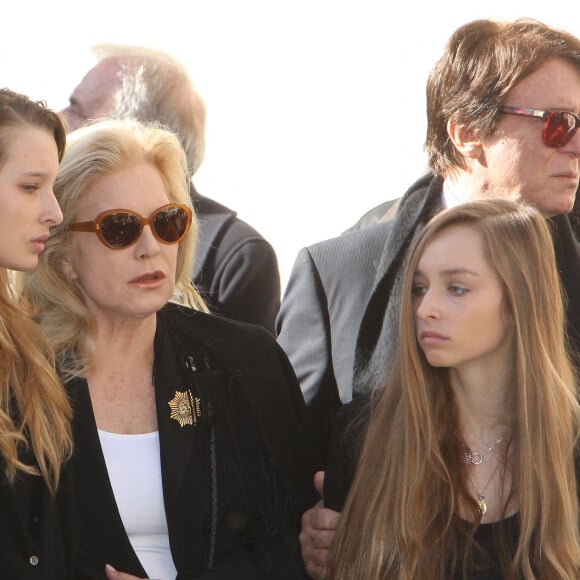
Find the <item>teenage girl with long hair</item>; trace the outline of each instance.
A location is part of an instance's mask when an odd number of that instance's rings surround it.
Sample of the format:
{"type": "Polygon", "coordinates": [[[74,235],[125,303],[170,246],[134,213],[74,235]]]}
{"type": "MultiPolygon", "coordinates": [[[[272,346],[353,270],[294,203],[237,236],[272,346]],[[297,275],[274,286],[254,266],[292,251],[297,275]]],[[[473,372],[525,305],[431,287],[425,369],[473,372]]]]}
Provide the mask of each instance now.
{"type": "Polygon", "coordinates": [[[17,304],[11,283],[13,271],[30,271],[37,267],[39,253],[43,250],[51,227],[62,222],[62,214],[52,190],[65,146],[65,131],[59,116],[41,103],[7,89],[0,89],[0,512],[0,569],[2,577],[23,579],[36,578],[60,580],[73,578],[72,563],[73,512],[70,508],[70,482],[62,468],[72,449],[70,426],[71,409],[63,388],[55,372],[53,358],[39,327],[17,304]]]}
{"type": "Polygon", "coordinates": [[[565,342],[563,305],[548,222],[536,209],[506,200],[470,202],[442,212],[426,226],[412,252],[404,280],[398,363],[385,388],[370,398],[370,418],[356,473],[343,511],[333,549],[330,578],[347,580],[512,579],[572,580],[580,577],[579,517],[575,458],[579,421],[576,379],[565,342]]]}

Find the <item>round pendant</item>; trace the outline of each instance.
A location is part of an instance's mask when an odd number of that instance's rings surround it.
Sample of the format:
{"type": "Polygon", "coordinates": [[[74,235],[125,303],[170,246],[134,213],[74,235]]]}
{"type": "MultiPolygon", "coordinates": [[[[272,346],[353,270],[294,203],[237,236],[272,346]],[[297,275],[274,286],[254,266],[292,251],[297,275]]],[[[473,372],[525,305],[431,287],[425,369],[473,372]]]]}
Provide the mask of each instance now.
{"type": "Polygon", "coordinates": [[[472,452],[466,451],[463,456],[465,464],[476,465],[480,465],[483,461],[483,454],[480,452],[472,452]]]}

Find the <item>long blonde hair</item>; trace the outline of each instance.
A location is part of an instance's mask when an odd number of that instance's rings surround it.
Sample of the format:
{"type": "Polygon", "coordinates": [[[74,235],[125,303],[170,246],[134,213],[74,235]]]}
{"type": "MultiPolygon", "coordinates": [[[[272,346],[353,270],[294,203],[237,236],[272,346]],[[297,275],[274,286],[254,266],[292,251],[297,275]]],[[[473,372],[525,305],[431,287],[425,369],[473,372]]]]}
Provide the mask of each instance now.
{"type": "Polygon", "coordinates": [[[191,281],[191,270],[195,253],[198,226],[188,189],[188,176],[185,157],[177,137],[171,132],[159,126],[147,126],[135,121],[121,121],[103,120],[70,133],[54,189],[64,216],[63,222],[52,230],[36,271],[25,275],[23,298],[35,308],[47,337],[57,356],[60,370],[66,380],[73,376],[83,376],[91,364],[96,332],[95,320],[76,284],[63,272],[63,263],[73,247],[74,237],[67,227],[75,220],[77,204],[89,187],[100,179],[118,170],[139,162],[149,163],[160,172],[170,201],[189,205],[194,216],[191,228],[185,238],[179,242],[175,284],[175,301],[203,311],[207,310],[203,300],[191,281]]]}
{"type": "Polygon", "coordinates": [[[412,293],[413,275],[422,252],[436,234],[453,225],[466,225],[481,233],[487,261],[496,269],[513,323],[512,358],[513,409],[508,412],[513,419],[511,446],[517,453],[511,477],[519,499],[520,532],[515,553],[511,553],[500,533],[500,553],[506,578],[573,580],[580,576],[579,512],[574,460],[580,420],[576,377],[565,342],[564,311],[549,224],[535,209],[505,200],[486,200],[464,204],[436,215],[423,231],[412,253],[405,275],[401,305],[399,358],[387,385],[373,400],[371,419],[354,479],[334,543],[330,578],[343,580],[360,579],[432,580],[452,577],[454,569],[462,560],[465,579],[469,559],[477,549],[470,529],[455,515],[459,504],[468,506],[476,523],[480,515],[467,487],[466,470],[459,451],[458,413],[447,369],[430,367],[416,339],[412,293]]]}
{"type": "MultiPolygon", "coordinates": [[[[54,357],[39,327],[18,305],[11,287],[12,273],[0,266],[0,455],[3,473],[9,482],[14,482],[19,471],[35,475],[41,474],[51,493],[55,493],[59,482],[61,465],[70,455],[72,448],[70,428],[71,409],[68,400],[54,369],[54,357]]],[[[6,89],[0,89],[0,170],[8,155],[11,137],[22,127],[33,126],[47,131],[54,137],[60,160],[65,144],[65,131],[59,116],[47,108],[43,102],[34,102],[25,96],[6,89]]]]}

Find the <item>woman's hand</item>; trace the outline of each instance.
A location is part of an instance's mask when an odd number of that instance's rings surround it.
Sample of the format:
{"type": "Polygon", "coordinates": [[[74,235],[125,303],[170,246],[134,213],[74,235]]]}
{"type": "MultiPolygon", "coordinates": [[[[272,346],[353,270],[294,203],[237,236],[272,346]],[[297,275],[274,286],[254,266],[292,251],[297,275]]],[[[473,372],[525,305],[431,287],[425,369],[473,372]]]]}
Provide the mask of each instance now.
{"type": "Polygon", "coordinates": [[[126,573],[118,571],[112,566],[108,563],[105,568],[105,573],[108,580],[155,580],[153,579],[143,579],[139,577],[126,573]]]}

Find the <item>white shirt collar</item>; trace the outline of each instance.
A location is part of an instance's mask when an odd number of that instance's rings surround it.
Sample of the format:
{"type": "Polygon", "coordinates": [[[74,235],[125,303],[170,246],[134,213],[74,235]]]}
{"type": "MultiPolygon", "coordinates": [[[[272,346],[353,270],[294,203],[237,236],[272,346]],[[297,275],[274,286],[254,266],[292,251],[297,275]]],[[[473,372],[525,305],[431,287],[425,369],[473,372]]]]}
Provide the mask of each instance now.
{"type": "Polygon", "coordinates": [[[457,194],[454,184],[447,179],[443,180],[442,197],[442,204],[445,209],[455,207],[463,202],[460,195],[457,194]]]}

